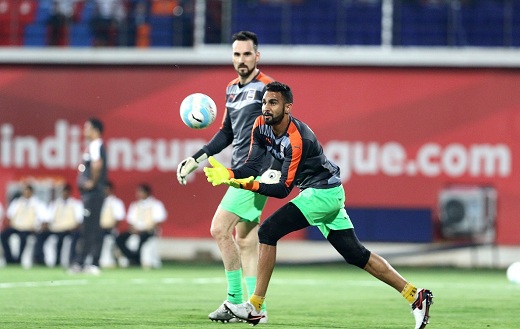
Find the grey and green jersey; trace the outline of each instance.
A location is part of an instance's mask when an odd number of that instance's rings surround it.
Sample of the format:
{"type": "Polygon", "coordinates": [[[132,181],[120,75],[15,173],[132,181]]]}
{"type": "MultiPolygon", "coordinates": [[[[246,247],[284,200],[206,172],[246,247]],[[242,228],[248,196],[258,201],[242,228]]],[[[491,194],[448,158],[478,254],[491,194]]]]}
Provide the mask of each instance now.
{"type": "MultiPolygon", "coordinates": [[[[233,146],[231,168],[236,168],[243,164],[248,156],[251,140],[252,127],[257,117],[261,115],[262,103],[262,99],[265,92],[265,86],[274,80],[260,72],[248,83],[242,86],[239,82],[239,77],[229,83],[226,89],[226,109],[222,124],[219,130],[208,143],[201,150],[209,156],[217,154],[229,145],[233,146]]],[[[269,168],[272,159],[269,155],[264,161],[261,172],[269,168]]],[[[198,158],[196,154],[193,158],[198,158]]]]}

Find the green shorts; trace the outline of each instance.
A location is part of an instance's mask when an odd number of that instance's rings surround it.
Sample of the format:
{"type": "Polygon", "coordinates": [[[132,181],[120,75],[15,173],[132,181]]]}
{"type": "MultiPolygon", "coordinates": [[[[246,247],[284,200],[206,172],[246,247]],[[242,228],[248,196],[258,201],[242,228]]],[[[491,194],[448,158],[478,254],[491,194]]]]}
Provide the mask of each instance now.
{"type": "Polygon", "coordinates": [[[235,214],[240,217],[242,221],[254,222],[259,223],[261,214],[265,206],[267,200],[266,196],[246,190],[229,187],[220,204],[221,208],[235,214]]]}
{"type": "Polygon", "coordinates": [[[331,230],[340,230],[352,228],[354,227],[344,207],[345,199],[345,194],[342,185],[333,188],[323,189],[307,188],[300,192],[291,202],[296,205],[308,221],[310,225],[318,227],[322,234],[326,238],[331,230]]]}

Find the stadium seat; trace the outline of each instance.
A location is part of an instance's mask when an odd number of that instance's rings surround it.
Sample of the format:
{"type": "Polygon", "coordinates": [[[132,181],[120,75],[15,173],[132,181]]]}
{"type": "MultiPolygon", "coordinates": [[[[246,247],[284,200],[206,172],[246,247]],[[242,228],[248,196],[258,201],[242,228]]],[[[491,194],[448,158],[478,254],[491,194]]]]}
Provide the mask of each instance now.
{"type": "Polygon", "coordinates": [[[344,12],[345,22],[345,30],[344,34],[345,44],[350,45],[381,45],[381,3],[372,3],[352,2],[345,6],[344,12]]]}
{"type": "Polygon", "coordinates": [[[82,22],[71,25],[70,34],[70,40],[69,42],[70,46],[83,47],[87,47],[92,46],[92,38],[90,28],[88,24],[89,23],[82,22]]]}
{"type": "Polygon", "coordinates": [[[26,26],[24,30],[24,46],[46,46],[46,22],[49,15],[51,2],[47,1],[39,1],[36,10],[34,21],[26,26]]]}
{"type": "Polygon", "coordinates": [[[334,45],[337,44],[337,33],[336,29],[338,25],[338,3],[334,1],[316,1],[307,3],[296,3],[291,8],[291,44],[301,44],[305,45],[320,44],[334,45]]]}
{"type": "Polygon", "coordinates": [[[24,32],[24,46],[46,46],[46,27],[44,22],[35,22],[34,24],[26,25],[24,32]]]}
{"type": "Polygon", "coordinates": [[[460,11],[460,28],[464,33],[464,39],[458,44],[464,46],[492,46],[499,47],[504,46],[504,29],[503,31],[505,17],[504,6],[502,2],[491,0],[482,0],[462,5],[460,11]]]}
{"type": "Polygon", "coordinates": [[[239,13],[233,16],[232,27],[232,31],[248,30],[255,31],[261,44],[289,44],[291,38],[290,31],[282,25],[283,19],[283,5],[279,3],[260,3],[256,1],[233,1],[233,13],[239,13]]]}
{"type": "Polygon", "coordinates": [[[393,13],[398,17],[393,21],[401,24],[395,24],[394,29],[394,45],[399,46],[448,46],[448,21],[449,5],[442,3],[432,5],[415,2],[401,2],[401,6],[393,13]]]}
{"type": "Polygon", "coordinates": [[[160,16],[152,15],[149,20],[150,28],[150,43],[152,47],[169,47],[173,46],[173,40],[174,36],[173,31],[173,23],[174,21],[173,16],[160,16]]]}

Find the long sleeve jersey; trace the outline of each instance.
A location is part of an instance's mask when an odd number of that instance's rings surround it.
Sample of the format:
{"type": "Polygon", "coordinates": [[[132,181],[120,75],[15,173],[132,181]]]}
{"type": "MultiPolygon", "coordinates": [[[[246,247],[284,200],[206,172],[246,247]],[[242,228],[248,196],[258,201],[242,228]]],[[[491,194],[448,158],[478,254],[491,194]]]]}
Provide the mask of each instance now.
{"type": "Polygon", "coordinates": [[[274,134],[271,126],[265,124],[264,118],[260,116],[256,120],[253,127],[249,155],[243,166],[232,170],[234,178],[242,178],[258,175],[261,168],[261,162],[266,153],[270,153],[276,161],[281,163],[281,177],[279,182],[275,184],[266,184],[255,181],[252,190],[262,195],[284,198],[289,194],[295,185],[300,189],[313,188],[329,188],[341,185],[340,170],[338,166],[332,162],[324,155],[322,147],[314,133],[307,125],[294,117],[290,117],[290,122],[286,131],[282,136],[278,137],[274,134]]]}
{"type": "MultiPolygon", "coordinates": [[[[243,164],[248,155],[251,133],[252,128],[256,118],[261,115],[262,103],[262,99],[265,92],[265,87],[268,83],[273,81],[271,78],[259,71],[252,81],[242,86],[237,78],[231,81],[226,88],[226,109],[222,124],[219,130],[208,143],[202,149],[200,154],[197,153],[193,158],[197,158],[202,152],[209,156],[219,153],[231,143],[233,148],[232,155],[231,168],[235,168],[243,164]]],[[[268,169],[272,160],[270,156],[263,160],[261,171],[268,169]]]]}

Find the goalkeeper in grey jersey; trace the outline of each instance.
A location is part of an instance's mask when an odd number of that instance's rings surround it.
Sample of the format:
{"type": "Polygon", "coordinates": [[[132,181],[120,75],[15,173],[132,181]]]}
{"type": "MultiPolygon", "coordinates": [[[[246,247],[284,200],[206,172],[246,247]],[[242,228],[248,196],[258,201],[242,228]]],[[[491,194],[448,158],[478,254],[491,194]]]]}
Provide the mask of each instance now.
{"type": "MultiPolygon", "coordinates": [[[[187,176],[197,168],[198,164],[212,155],[217,154],[230,145],[233,147],[231,169],[241,166],[247,157],[250,144],[250,136],[254,121],[261,113],[263,95],[265,91],[265,86],[273,80],[261,72],[257,67],[260,57],[257,38],[253,32],[243,31],[234,34],[232,47],[233,51],[232,61],[238,77],[230,82],[226,89],[226,108],[223,122],[219,130],[210,141],[191,157],[184,160],[178,166],[177,177],[180,184],[185,185],[187,176]]],[[[212,236],[216,241],[221,253],[228,285],[226,300],[237,305],[244,301],[243,290],[243,280],[245,281],[249,297],[253,292],[256,282],[256,270],[258,255],[258,226],[261,214],[268,197],[250,191],[237,189],[229,188],[222,200],[213,217],[210,230],[212,236]],[[232,234],[236,228],[236,236],[232,234]]],[[[230,314],[222,304],[217,310],[209,314],[210,321],[233,322],[239,321],[230,314]]],[[[262,172],[269,168],[272,159],[270,156],[265,158],[262,168],[262,172]]],[[[266,317],[263,322],[267,321],[266,317]]]]}

